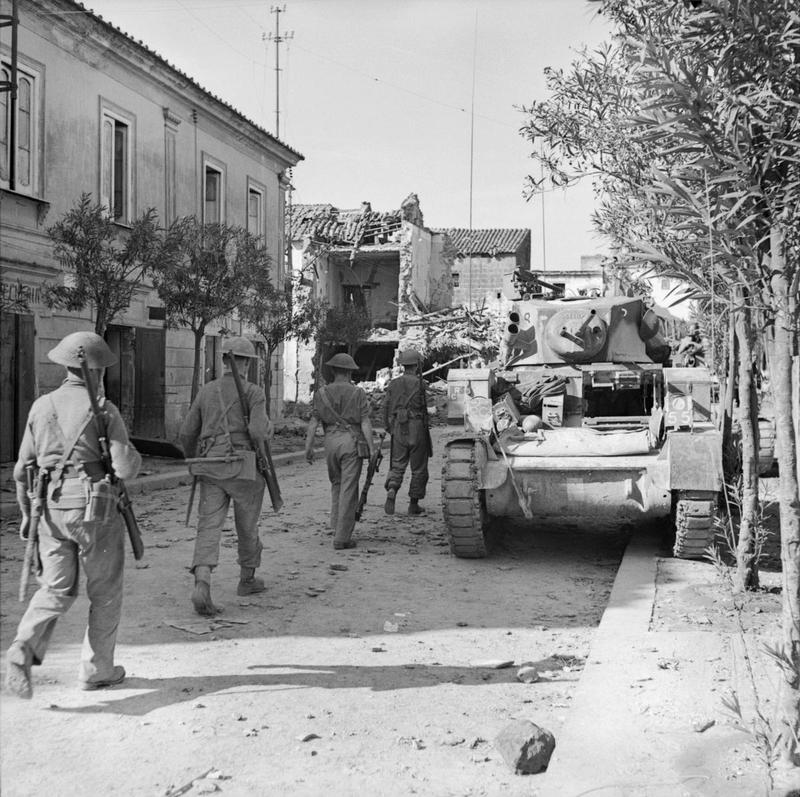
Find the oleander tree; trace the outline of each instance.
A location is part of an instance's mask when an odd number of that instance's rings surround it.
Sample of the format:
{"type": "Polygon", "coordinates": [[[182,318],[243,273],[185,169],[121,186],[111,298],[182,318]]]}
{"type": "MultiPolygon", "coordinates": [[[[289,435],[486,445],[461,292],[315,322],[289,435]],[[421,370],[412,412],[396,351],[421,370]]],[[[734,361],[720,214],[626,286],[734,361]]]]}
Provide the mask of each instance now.
{"type": "Polygon", "coordinates": [[[270,258],[261,240],[242,227],[218,223],[203,224],[193,215],[175,221],[167,233],[171,242],[170,255],[157,265],[153,273],[154,284],[165,307],[168,326],[185,327],[193,331],[194,351],[191,399],[195,398],[200,386],[200,354],[206,328],[214,321],[231,315],[245,306],[252,295],[265,294],[272,289],[270,278],[270,258]]]}
{"type": "MultiPolygon", "coordinates": [[[[527,117],[522,132],[532,143],[531,156],[542,163],[548,181],[562,186],[591,175],[599,198],[594,223],[609,239],[620,261],[686,280],[723,310],[723,319],[734,328],[738,352],[737,376],[742,444],[742,505],[737,556],[737,583],[741,589],[758,584],[753,539],[758,497],[756,471],[757,429],[752,366],[754,340],[765,338],[779,452],[779,493],[783,594],[781,663],[783,676],[778,747],[782,766],[798,766],[798,734],[800,730],[800,499],[798,495],[797,436],[798,344],[798,297],[800,281],[800,21],[795,0],[697,0],[664,4],[662,0],[603,0],[598,4],[612,26],[613,40],[593,52],[583,51],[567,71],[548,71],[548,98],[523,109],[527,117]]],[[[529,191],[537,191],[540,181],[528,178],[529,191]]]]}
{"type": "Polygon", "coordinates": [[[92,200],[91,194],[85,192],[77,201],[47,232],[53,242],[54,255],[64,269],[66,281],[62,284],[49,283],[45,287],[44,299],[47,306],[80,312],[90,305],[95,310],[95,332],[103,337],[109,324],[130,306],[135,291],[141,287],[159,263],[166,258],[170,243],[158,225],[158,215],[154,209],[148,209],[127,228],[117,225],[105,206],[92,200]]]}
{"type": "Polygon", "coordinates": [[[285,279],[280,289],[268,284],[263,291],[251,291],[241,310],[242,318],[250,322],[258,334],[265,340],[265,390],[267,398],[267,410],[270,411],[271,371],[272,358],[282,343],[288,340],[296,340],[302,343],[308,343],[315,338],[325,320],[327,309],[325,303],[315,297],[310,285],[306,285],[300,272],[295,272],[293,277],[285,279]]]}

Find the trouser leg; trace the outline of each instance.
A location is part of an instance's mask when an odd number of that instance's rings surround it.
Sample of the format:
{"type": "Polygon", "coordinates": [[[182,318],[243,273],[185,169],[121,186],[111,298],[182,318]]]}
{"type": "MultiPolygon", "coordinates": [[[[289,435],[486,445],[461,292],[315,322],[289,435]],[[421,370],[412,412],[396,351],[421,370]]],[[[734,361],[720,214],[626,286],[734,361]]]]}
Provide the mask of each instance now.
{"type": "Polygon", "coordinates": [[[87,578],[87,594],[90,601],[89,620],[83,643],[81,664],[79,677],[81,681],[100,680],[111,677],[114,671],[114,653],[122,606],[124,562],[124,537],[119,518],[115,517],[111,523],[102,526],[90,524],[96,528],[87,527],[84,531],[88,538],[86,544],[81,546],[80,556],[87,578]]]}
{"type": "Polygon", "coordinates": [[[345,454],[340,458],[341,474],[341,481],[339,493],[338,514],[334,538],[334,543],[342,543],[350,540],[355,523],[355,515],[357,507],[359,488],[359,479],[363,462],[355,450],[345,454]]]}
{"type": "Polygon", "coordinates": [[[385,490],[393,489],[399,491],[409,459],[409,448],[406,439],[402,436],[397,434],[393,434],[391,440],[391,448],[390,467],[385,484],[385,490]]]}
{"type": "Polygon", "coordinates": [[[265,480],[259,475],[256,481],[246,480],[237,480],[229,487],[229,491],[233,498],[234,504],[234,515],[238,541],[238,565],[245,568],[258,568],[261,563],[261,554],[263,547],[259,537],[258,523],[261,512],[265,487],[265,480]]]}
{"type": "Polygon", "coordinates": [[[74,604],[78,588],[78,544],[67,537],[68,516],[82,519],[84,510],[53,510],[46,508],[40,520],[39,531],[39,551],[43,569],[39,580],[39,588],[32,598],[18,626],[15,642],[24,646],[32,655],[34,664],[42,664],[56,621],[74,604]]]}
{"type": "Polygon", "coordinates": [[[197,532],[192,565],[192,572],[199,566],[214,568],[218,565],[221,533],[228,512],[230,497],[220,482],[208,481],[202,478],[199,481],[199,499],[197,532]]]}
{"type": "Polygon", "coordinates": [[[335,532],[338,522],[340,494],[342,475],[340,463],[340,450],[341,446],[337,433],[326,433],[325,444],[326,466],[327,466],[328,476],[331,486],[331,505],[329,523],[331,530],[335,532]]]}
{"type": "Polygon", "coordinates": [[[409,456],[411,472],[409,491],[409,498],[418,500],[424,498],[426,493],[426,486],[429,478],[428,469],[428,459],[427,436],[423,427],[421,435],[420,433],[409,448],[409,456]]]}

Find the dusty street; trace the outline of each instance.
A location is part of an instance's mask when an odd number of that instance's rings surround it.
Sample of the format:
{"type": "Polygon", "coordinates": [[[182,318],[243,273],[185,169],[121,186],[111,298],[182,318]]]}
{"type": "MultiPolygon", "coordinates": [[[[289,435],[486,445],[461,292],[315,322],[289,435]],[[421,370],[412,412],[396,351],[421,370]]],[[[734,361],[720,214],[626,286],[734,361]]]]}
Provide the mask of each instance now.
{"type": "MultiPolygon", "coordinates": [[[[190,605],[193,529],[183,526],[188,487],[137,496],[136,509],[148,548],[142,564],[128,558],[125,603],[117,657],[130,676],[121,687],[91,694],[77,691],[75,681],[87,605],[83,595],[57,627],[45,666],[34,669],[34,699],[28,702],[2,697],[2,785],[4,795],[200,794],[218,790],[231,795],[282,794],[488,795],[531,794],[536,780],[512,775],[490,743],[510,718],[528,718],[558,735],[624,548],[627,532],[585,532],[551,529],[532,536],[518,531],[507,535],[494,558],[478,561],[458,560],[449,555],[439,505],[441,446],[437,445],[424,518],[408,518],[403,485],[395,517],[383,515],[382,476],[373,488],[364,520],[357,527],[358,548],[334,552],[327,529],[328,485],[322,461],[278,469],[286,507],[276,516],[266,502],[261,524],[268,592],[245,599],[235,597],[237,571],[233,533],[227,531],[213,596],[226,609],[217,622],[195,616],[190,605]],[[516,681],[516,668],[494,669],[494,661],[536,662],[542,681],[526,685],[516,681]]],[[[2,647],[5,652],[23,608],[15,599],[23,549],[13,525],[6,522],[2,536],[2,647]]]]}

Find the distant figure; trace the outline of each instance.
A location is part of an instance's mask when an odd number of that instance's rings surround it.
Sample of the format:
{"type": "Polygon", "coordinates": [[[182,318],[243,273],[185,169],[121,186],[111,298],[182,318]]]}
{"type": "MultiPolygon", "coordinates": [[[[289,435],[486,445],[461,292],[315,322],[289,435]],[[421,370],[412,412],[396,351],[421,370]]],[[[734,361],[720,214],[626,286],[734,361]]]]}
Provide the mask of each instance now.
{"type": "Polygon", "coordinates": [[[266,397],[262,388],[245,380],[250,360],[257,356],[253,344],[244,337],[228,338],[223,345],[223,354],[232,354],[238,372],[242,378],[249,410],[249,426],[245,425],[244,414],[231,370],[229,358],[225,358],[223,376],[204,385],[198,393],[181,427],[180,436],[187,458],[200,457],[223,459],[227,456],[233,459],[228,462],[211,462],[189,467],[200,486],[197,533],[191,570],[196,578],[191,600],[196,613],[210,617],[221,611],[212,601],[210,588],[212,571],[218,564],[222,529],[227,517],[229,506],[233,500],[240,570],[237,595],[242,596],[263,592],[266,588],[263,579],[254,576],[261,563],[262,544],[259,538],[258,524],[266,481],[255,468],[255,455],[251,440],[268,440],[272,435],[272,425],[266,411],[266,397]]]}
{"type": "Polygon", "coordinates": [[[358,367],[351,356],[339,352],[325,364],[332,369],[334,376],[333,382],[317,390],[314,395],[312,417],[308,426],[305,449],[307,462],[313,462],[313,448],[316,431],[320,422],[325,432],[325,456],[331,488],[330,526],[334,533],[333,546],[337,550],[354,548],[357,542],[352,537],[359,494],[359,481],[363,459],[373,455],[373,433],[369,413],[369,402],[364,390],[351,383],[352,374],[358,367]]]}
{"type": "Polygon", "coordinates": [[[404,373],[390,382],[384,399],[383,412],[384,425],[391,436],[391,453],[390,468],[385,485],[387,493],[384,509],[387,514],[394,514],[396,496],[402,482],[406,468],[410,463],[411,472],[408,515],[419,515],[425,511],[418,502],[425,497],[428,478],[428,459],[433,454],[428,424],[425,383],[419,372],[421,357],[415,349],[407,349],[399,355],[399,362],[404,368],[404,373]]]}
{"type": "MultiPolygon", "coordinates": [[[[7,655],[6,685],[9,691],[25,699],[32,698],[31,665],[41,665],[58,618],[70,608],[78,595],[79,563],[85,572],[90,609],[81,655],[79,683],[83,690],[102,689],[122,682],[126,674],[124,667],[113,664],[122,603],[125,534],[119,513],[113,508],[95,513],[91,504],[87,508],[87,497],[106,476],[101,460],[100,435],[78,357],[83,355],[97,385],[102,385],[104,370],[118,360],[103,339],[93,332],[83,331],[70,334],[48,353],[49,359],[67,368],[66,379],[58,389],[37,399],[30,410],[13,475],[22,516],[21,535],[26,540],[31,528],[32,501],[26,489],[27,471],[35,474],[34,491],[45,497],[38,524],[39,589],[31,599],[7,655]]],[[[106,438],[114,471],[121,480],[138,474],[142,458],[130,443],[126,427],[117,408],[100,395],[99,402],[107,420],[106,438]]]]}

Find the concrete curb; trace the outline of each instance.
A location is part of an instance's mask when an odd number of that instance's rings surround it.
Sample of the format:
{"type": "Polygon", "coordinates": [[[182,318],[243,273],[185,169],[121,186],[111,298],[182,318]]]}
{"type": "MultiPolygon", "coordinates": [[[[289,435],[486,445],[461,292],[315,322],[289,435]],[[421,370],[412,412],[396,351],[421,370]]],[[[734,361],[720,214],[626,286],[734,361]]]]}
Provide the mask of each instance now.
{"type": "MultiPolygon", "coordinates": [[[[730,766],[724,755],[735,747],[747,744],[746,735],[724,721],[718,681],[742,695],[748,692],[741,678],[743,653],[736,637],[712,630],[653,631],[650,627],[656,596],[659,541],[656,534],[637,532],[630,541],[614,583],[609,601],[596,633],[567,718],[558,736],[555,751],[542,783],[541,797],[579,797],[583,795],[669,797],[679,794],[749,797],[764,787],[756,772],[732,782],[724,777],[730,766]],[[714,719],[716,724],[702,734],[693,729],[693,719],[714,719]],[[731,664],[731,679],[720,678],[720,666],[731,664]]],[[[702,562],[686,562],[686,567],[711,567],[702,562]]]]}
{"type": "MultiPolygon", "coordinates": [[[[132,496],[146,494],[163,489],[168,489],[191,484],[192,478],[186,465],[179,464],[165,466],[164,471],[134,478],[126,481],[127,492],[132,496]]],[[[304,450],[298,450],[274,455],[272,459],[276,468],[283,466],[305,462],[304,450]]],[[[4,499],[0,504],[0,520],[20,518],[19,508],[15,499],[4,499]]],[[[314,452],[317,456],[325,452],[323,447],[316,447],[314,452]]]]}

